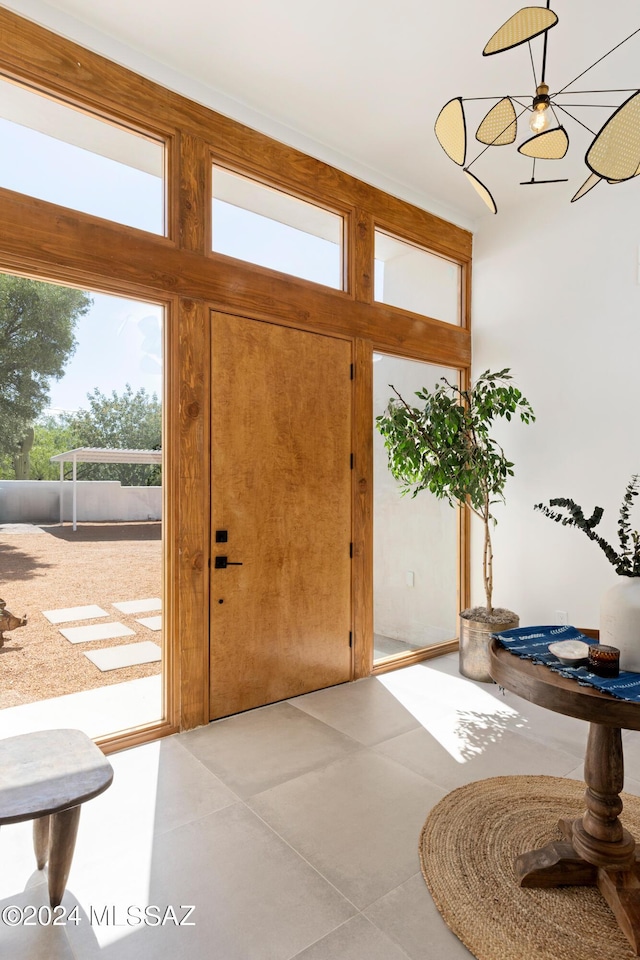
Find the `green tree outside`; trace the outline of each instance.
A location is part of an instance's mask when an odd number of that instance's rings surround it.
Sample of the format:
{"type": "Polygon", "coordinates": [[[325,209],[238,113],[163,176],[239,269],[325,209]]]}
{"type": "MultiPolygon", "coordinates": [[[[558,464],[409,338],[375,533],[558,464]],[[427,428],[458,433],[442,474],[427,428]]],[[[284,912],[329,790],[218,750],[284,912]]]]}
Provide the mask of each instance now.
{"type": "Polygon", "coordinates": [[[66,421],[66,414],[56,416],[46,416],[36,423],[34,429],[35,437],[30,456],[31,469],[30,474],[30,480],[59,480],[59,463],[50,463],[50,456],[78,447],[72,428],[66,421]]]}
{"type": "MultiPolygon", "coordinates": [[[[86,396],[90,407],[75,412],[41,417],[34,425],[34,439],[30,454],[30,480],[59,480],[59,464],[50,462],[51,456],[81,447],[91,447],[125,449],[161,449],[162,433],[161,405],[156,394],[149,394],[143,389],[134,392],[129,384],[119,396],[114,390],[109,397],[96,389],[86,396]]],[[[159,465],[109,464],[78,463],[77,473],[78,479],[105,480],[119,480],[124,485],[161,485],[161,469],[159,465]]],[[[0,458],[0,479],[15,479],[14,458],[8,454],[0,458]]],[[[67,477],[71,474],[71,466],[68,462],[65,467],[67,477]]]]}
{"type": "MultiPolygon", "coordinates": [[[[50,456],[78,447],[72,429],[66,421],[66,415],[48,415],[40,418],[34,425],[34,437],[33,444],[29,453],[29,480],[59,480],[59,464],[50,462],[50,456]]],[[[9,456],[0,458],[0,479],[17,479],[15,472],[15,459],[9,456]]]]}
{"type": "Polygon", "coordinates": [[[88,312],[93,300],[86,292],[70,288],[0,273],[0,459],[4,465],[18,455],[30,428],[49,404],[49,382],[62,378],[66,364],[76,349],[75,327],[79,318],[88,312]]]}
{"type": "MultiPolygon", "coordinates": [[[[89,407],[63,417],[73,439],[73,446],[63,448],[88,447],[119,449],[161,450],[162,441],[162,417],[161,404],[156,394],[149,394],[143,387],[135,392],[128,383],[120,395],[114,390],[109,397],[96,389],[87,396],[89,407]]],[[[78,479],[103,480],[119,480],[124,485],[161,485],[161,471],[159,465],[78,463],[77,473],[78,479]]]]}

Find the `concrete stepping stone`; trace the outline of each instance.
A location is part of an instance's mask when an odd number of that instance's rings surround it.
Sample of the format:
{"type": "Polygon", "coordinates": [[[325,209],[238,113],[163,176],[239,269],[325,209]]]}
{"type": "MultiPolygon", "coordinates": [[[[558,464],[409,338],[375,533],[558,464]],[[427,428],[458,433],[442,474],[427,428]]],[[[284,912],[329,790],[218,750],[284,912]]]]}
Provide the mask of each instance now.
{"type": "Polygon", "coordinates": [[[161,660],[161,651],[159,646],[151,640],[136,643],[121,645],[85,653],[84,655],[97,666],[99,670],[103,672],[140,664],[156,662],[161,660]]]}
{"type": "Polygon", "coordinates": [[[162,602],[160,598],[148,598],[138,600],[128,601],[124,601],[113,603],[113,606],[121,612],[127,614],[143,613],[148,611],[161,610],[162,606],[162,602]]]}
{"type": "Polygon", "coordinates": [[[153,617],[141,618],[136,618],[136,622],[141,624],[154,631],[158,631],[162,629],[162,615],[158,615],[153,617]]]}
{"type": "Polygon", "coordinates": [[[109,622],[107,623],[95,624],[84,626],[62,628],[59,632],[72,643],[88,642],[98,640],[102,640],[115,638],[123,636],[135,635],[135,631],[121,623],[117,622],[109,622]]]}
{"type": "Polygon", "coordinates": [[[43,611],[43,615],[53,624],[104,617],[110,616],[108,613],[97,605],[86,605],[67,608],[61,608],[45,611],[43,611]]]}

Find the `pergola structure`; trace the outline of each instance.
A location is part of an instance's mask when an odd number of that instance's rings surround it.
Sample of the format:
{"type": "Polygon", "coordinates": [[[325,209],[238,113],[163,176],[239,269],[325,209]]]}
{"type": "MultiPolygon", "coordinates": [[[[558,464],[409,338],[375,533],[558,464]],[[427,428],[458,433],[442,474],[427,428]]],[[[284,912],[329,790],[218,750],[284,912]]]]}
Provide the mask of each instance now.
{"type": "Polygon", "coordinates": [[[74,532],[77,528],[77,462],[107,463],[160,464],[162,460],[162,452],[157,450],[117,449],[84,447],[86,448],[79,448],[52,456],[49,462],[58,462],[60,466],[60,524],[63,524],[64,465],[67,461],[72,463],[73,503],[72,516],[74,532]]]}

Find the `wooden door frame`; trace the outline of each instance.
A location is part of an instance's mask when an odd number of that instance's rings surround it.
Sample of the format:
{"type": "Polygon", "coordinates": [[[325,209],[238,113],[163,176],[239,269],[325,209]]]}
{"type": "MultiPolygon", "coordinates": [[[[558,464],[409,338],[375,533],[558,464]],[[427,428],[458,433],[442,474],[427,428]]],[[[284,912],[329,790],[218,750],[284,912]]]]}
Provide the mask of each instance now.
{"type": "Polygon", "coordinates": [[[369,676],[373,668],[373,346],[371,341],[356,338],[353,345],[354,367],[353,394],[353,435],[354,469],[352,473],[352,532],[353,546],[352,583],[353,653],[353,680],[369,676]]]}

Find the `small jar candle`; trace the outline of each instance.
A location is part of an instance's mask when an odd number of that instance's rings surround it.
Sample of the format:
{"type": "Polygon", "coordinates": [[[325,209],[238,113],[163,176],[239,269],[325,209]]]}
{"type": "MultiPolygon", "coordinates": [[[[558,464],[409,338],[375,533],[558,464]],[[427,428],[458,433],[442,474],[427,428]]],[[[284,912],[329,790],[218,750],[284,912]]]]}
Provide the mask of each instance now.
{"type": "Polygon", "coordinates": [[[618,677],[619,671],[620,652],[618,648],[611,646],[600,644],[589,646],[588,659],[588,669],[595,674],[601,677],[610,678],[618,677]]]}

